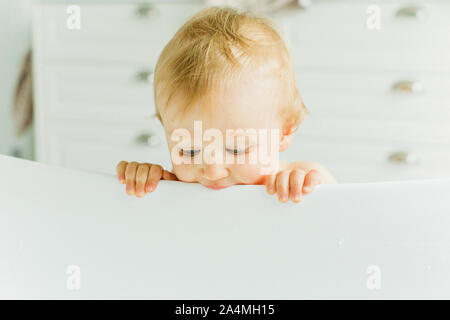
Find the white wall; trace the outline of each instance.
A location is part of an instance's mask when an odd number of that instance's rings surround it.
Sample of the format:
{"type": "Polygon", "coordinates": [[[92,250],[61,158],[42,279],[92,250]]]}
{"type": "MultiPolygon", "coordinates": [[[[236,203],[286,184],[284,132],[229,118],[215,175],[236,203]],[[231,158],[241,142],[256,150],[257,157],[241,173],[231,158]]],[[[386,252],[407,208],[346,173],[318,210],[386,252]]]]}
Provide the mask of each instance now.
{"type": "Polygon", "coordinates": [[[0,3],[0,19],[1,23],[0,34],[0,104],[0,154],[11,154],[15,148],[19,148],[24,157],[30,158],[32,154],[31,150],[32,142],[32,130],[28,130],[24,136],[17,138],[14,133],[11,113],[13,94],[22,58],[30,45],[31,38],[30,34],[31,16],[31,8],[32,0],[2,0],[0,3]]]}

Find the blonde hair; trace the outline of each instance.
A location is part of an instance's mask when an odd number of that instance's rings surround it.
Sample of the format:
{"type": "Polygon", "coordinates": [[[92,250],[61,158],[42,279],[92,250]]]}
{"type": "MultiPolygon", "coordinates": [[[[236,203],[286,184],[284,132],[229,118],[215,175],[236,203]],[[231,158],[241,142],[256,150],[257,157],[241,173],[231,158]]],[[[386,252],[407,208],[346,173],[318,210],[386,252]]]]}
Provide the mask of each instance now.
{"type": "Polygon", "coordinates": [[[175,94],[181,94],[185,102],[183,110],[177,110],[183,115],[190,109],[193,103],[203,99],[210,99],[212,89],[223,83],[224,79],[232,82],[244,72],[255,70],[265,73],[276,74],[283,82],[283,86],[288,91],[282,95],[286,100],[280,102],[280,114],[288,123],[291,130],[295,131],[305,115],[306,110],[296,86],[294,65],[285,43],[275,25],[267,18],[254,16],[250,13],[239,13],[236,9],[228,8],[209,7],[202,10],[188,20],[176,33],[163,50],[156,65],[154,79],[154,91],[156,110],[156,116],[162,121],[159,110],[162,105],[167,105],[175,94]],[[161,102],[163,94],[166,99],[161,102]]]}

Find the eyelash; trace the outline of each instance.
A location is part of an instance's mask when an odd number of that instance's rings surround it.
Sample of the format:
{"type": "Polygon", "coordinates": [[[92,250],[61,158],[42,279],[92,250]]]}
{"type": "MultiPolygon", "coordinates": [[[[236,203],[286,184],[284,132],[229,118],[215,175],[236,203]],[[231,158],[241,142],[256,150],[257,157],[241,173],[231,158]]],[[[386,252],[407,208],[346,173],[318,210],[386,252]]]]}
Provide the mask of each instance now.
{"type": "MultiPolygon", "coordinates": [[[[188,156],[193,157],[199,153],[201,151],[199,150],[188,150],[180,149],[180,155],[183,156],[188,156]]],[[[248,153],[249,148],[245,149],[247,150],[241,151],[240,151],[236,149],[231,150],[229,149],[225,149],[228,151],[232,151],[230,152],[234,155],[239,155],[248,153]]]]}
{"type": "Polygon", "coordinates": [[[193,157],[201,151],[199,150],[188,150],[180,149],[180,155],[183,156],[188,156],[193,157]]]}

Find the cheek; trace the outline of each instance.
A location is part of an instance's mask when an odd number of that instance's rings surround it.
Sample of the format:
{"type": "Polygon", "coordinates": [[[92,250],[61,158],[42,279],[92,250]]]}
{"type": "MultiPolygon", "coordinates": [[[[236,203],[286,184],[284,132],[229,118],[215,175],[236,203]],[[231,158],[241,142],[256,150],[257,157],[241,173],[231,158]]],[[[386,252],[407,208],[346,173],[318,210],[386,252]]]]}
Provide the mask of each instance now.
{"type": "Polygon", "coordinates": [[[240,165],[235,165],[232,167],[232,171],[234,176],[240,183],[249,184],[260,184],[261,180],[263,177],[261,174],[261,166],[256,164],[242,164],[240,165]]]}
{"type": "MultiPolygon", "coordinates": [[[[256,185],[257,184],[263,184],[265,179],[265,175],[267,175],[267,168],[274,168],[278,171],[277,167],[279,163],[279,153],[277,149],[272,155],[270,152],[265,154],[267,158],[268,163],[264,164],[258,158],[259,154],[255,155],[257,163],[249,163],[249,159],[247,159],[247,163],[243,164],[235,164],[232,168],[233,175],[240,183],[256,185]]],[[[269,145],[267,150],[272,150],[269,145]]]]}
{"type": "Polygon", "coordinates": [[[179,180],[187,182],[192,182],[196,181],[195,171],[195,167],[193,165],[185,164],[181,164],[179,165],[174,165],[173,168],[173,172],[177,177],[179,180]]]}

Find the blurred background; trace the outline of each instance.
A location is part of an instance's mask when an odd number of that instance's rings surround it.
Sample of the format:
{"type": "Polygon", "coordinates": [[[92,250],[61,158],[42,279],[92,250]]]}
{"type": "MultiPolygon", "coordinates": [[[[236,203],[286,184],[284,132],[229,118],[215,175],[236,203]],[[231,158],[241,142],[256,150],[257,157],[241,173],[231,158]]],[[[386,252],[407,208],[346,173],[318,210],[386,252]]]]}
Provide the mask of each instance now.
{"type": "Polygon", "coordinates": [[[33,157],[33,132],[31,124],[21,135],[16,134],[12,113],[15,90],[19,77],[23,58],[27,53],[31,46],[31,12],[32,2],[29,0],[20,0],[16,1],[0,1],[0,21],[2,21],[2,27],[0,30],[1,51],[0,52],[0,69],[1,73],[0,84],[0,153],[20,157],[24,157],[29,159],[33,157]]]}
{"type": "Polygon", "coordinates": [[[443,0],[412,0],[358,1],[346,0],[150,1],[86,0],[80,1],[46,0],[2,0],[0,4],[2,50],[0,54],[0,153],[65,167],[113,174],[117,163],[122,160],[160,163],[170,171],[171,166],[163,129],[155,118],[152,87],[153,69],[162,48],[186,19],[205,6],[218,5],[250,10],[273,18],[282,29],[294,59],[299,90],[309,111],[308,116],[297,132],[292,147],[281,155],[284,160],[310,160],[322,163],[342,182],[359,182],[450,177],[450,2],[443,0]]]}

